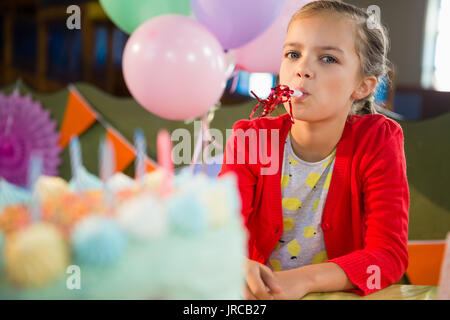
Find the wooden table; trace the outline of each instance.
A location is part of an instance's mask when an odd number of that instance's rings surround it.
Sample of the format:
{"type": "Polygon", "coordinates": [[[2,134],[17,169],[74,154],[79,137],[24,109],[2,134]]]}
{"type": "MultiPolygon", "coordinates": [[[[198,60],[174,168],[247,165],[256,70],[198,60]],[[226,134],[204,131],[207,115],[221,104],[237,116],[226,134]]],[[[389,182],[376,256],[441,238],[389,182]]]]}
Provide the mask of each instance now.
{"type": "Polygon", "coordinates": [[[437,286],[404,285],[395,284],[365,296],[360,296],[354,293],[342,292],[315,293],[311,293],[302,298],[301,300],[435,300],[437,296],[437,286]]]}

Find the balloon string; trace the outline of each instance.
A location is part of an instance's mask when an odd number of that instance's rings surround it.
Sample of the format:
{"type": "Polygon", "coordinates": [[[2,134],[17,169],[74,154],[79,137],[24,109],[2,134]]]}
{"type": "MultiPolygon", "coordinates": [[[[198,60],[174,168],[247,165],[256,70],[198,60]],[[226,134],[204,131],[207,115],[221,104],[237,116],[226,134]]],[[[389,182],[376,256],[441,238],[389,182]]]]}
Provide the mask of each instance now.
{"type": "Polygon", "coordinates": [[[190,167],[192,172],[193,172],[195,165],[201,150],[203,154],[202,158],[203,162],[202,167],[204,172],[206,169],[205,164],[208,159],[205,150],[207,148],[208,142],[212,143],[215,148],[222,150],[224,148],[211,136],[210,132],[210,124],[214,117],[214,113],[217,108],[213,107],[210,111],[201,118],[201,132],[198,137],[194,149],[194,153],[190,167]]]}
{"type": "Polygon", "coordinates": [[[221,150],[224,148],[219,144],[217,142],[210,134],[209,129],[210,131],[210,125],[209,127],[210,122],[209,120],[205,120],[204,122],[202,119],[202,122],[203,132],[207,141],[212,143],[214,147],[215,147],[221,150]]]}
{"type": "Polygon", "coordinates": [[[195,143],[194,153],[193,156],[190,166],[191,171],[193,172],[194,170],[195,165],[200,152],[201,151],[202,141],[203,129],[202,132],[200,132],[196,142],[195,143]]]}
{"type": "Polygon", "coordinates": [[[207,147],[208,142],[209,140],[207,136],[208,135],[207,130],[208,125],[207,122],[207,115],[205,115],[201,120],[202,132],[202,136],[206,137],[206,139],[203,139],[202,144],[202,169],[203,173],[206,173],[206,166],[207,156],[205,150],[207,147]]]}
{"type": "Polygon", "coordinates": [[[251,119],[258,108],[261,104],[264,107],[259,117],[264,117],[271,114],[276,108],[279,104],[283,103],[288,102],[290,107],[290,114],[291,122],[294,123],[292,111],[291,96],[295,92],[285,85],[279,85],[271,89],[270,94],[268,98],[263,100],[258,97],[253,91],[250,91],[255,97],[258,101],[257,105],[255,107],[252,111],[249,117],[249,121],[251,119]]]}
{"type": "Polygon", "coordinates": [[[234,70],[231,76],[233,80],[232,79],[232,83],[230,89],[229,88],[230,93],[235,93],[235,91],[236,91],[239,78],[239,70],[234,70]]]}

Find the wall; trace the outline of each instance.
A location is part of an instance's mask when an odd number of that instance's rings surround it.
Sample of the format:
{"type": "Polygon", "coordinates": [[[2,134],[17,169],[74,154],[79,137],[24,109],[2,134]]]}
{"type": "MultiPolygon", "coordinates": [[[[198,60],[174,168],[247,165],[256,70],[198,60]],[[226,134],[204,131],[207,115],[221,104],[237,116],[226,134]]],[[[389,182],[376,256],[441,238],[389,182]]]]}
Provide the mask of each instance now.
{"type": "Polygon", "coordinates": [[[362,8],[366,8],[371,5],[376,5],[380,7],[381,11],[381,21],[386,25],[389,30],[391,39],[391,50],[387,57],[396,65],[396,85],[402,87],[421,87],[421,74],[425,24],[425,20],[427,4],[427,0],[346,0],[345,2],[355,5],[362,8]]]}

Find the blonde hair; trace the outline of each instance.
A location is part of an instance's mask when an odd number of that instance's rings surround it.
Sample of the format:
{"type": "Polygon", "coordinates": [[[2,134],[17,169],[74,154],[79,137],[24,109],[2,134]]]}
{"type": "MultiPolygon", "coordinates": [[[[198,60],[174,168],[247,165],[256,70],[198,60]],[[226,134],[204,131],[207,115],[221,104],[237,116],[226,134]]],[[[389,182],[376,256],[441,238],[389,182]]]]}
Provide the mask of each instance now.
{"type": "MultiPolygon", "coordinates": [[[[369,15],[362,9],[350,4],[339,1],[331,0],[321,1],[314,1],[307,4],[297,11],[292,17],[287,28],[288,30],[293,21],[304,18],[323,13],[328,13],[342,15],[354,21],[356,38],[355,48],[360,60],[360,72],[361,76],[376,76],[378,83],[387,78],[387,86],[391,85],[391,77],[392,65],[387,56],[390,46],[388,31],[386,27],[380,23],[375,28],[368,25],[369,15]]],[[[354,101],[349,114],[356,114],[360,115],[377,113],[374,101],[374,92],[372,91],[368,96],[362,99],[354,101]]]]}

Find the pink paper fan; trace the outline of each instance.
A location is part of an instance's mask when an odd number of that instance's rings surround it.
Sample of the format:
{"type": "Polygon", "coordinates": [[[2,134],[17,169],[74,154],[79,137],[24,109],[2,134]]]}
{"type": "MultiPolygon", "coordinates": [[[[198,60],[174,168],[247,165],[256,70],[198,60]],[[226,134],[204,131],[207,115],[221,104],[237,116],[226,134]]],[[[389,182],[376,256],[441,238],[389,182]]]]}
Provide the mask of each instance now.
{"type": "Polygon", "coordinates": [[[51,119],[49,111],[42,109],[40,102],[32,101],[30,96],[21,97],[17,91],[6,97],[0,92],[0,176],[12,183],[19,186],[27,187],[28,167],[31,154],[35,153],[41,155],[43,159],[43,175],[58,175],[57,167],[61,164],[60,154],[61,149],[58,143],[59,139],[59,134],[56,130],[56,122],[51,119]]]}

